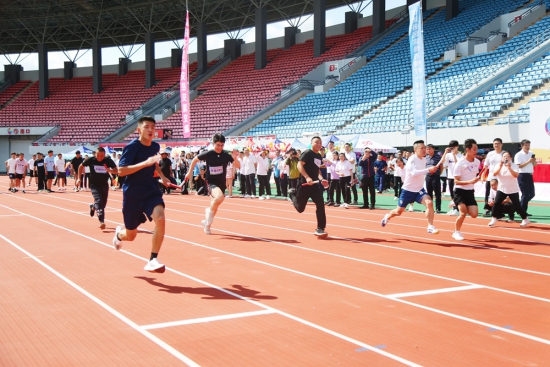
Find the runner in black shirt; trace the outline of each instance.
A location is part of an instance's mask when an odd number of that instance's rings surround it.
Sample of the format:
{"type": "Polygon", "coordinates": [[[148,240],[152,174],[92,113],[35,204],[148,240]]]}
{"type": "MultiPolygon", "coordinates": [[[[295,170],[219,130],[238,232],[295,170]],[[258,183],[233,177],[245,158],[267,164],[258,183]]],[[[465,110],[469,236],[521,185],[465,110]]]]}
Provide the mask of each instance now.
{"type": "Polygon", "coordinates": [[[75,151],[75,156],[71,161],[70,160],[72,173],[75,180],[75,190],[78,191],[79,189],[76,184],[76,181],[80,179],[82,182],[82,177],[78,174],[80,165],[82,164],[84,160],[79,150],[75,151]]]}
{"type": "Polygon", "coordinates": [[[225,137],[220,134],[216,134],[213,138],[214,149],[212,150],[203,152],[193,159],[190,167],[185,179],[186,182],[191,178],[194,167],[200,161],[206,161],[206,189],[212,198],[210,207],[205,209],[206,218],[201,222],[204,228],[205,234],[211,234],[210,227],[220,204],[224,201],[224,194],[226,187],[226,173],[228,163],[233,163],[233,167],[240,168],[240,164],[237,158],[238,151],[234,150],[231,154],[223,150],[225,142],[225,137]]]}
{"type": "Polygon", "coordinates": [[[79,179],[75,182],[78,187],[80,184],[80,178],[84,171],[84,167],[90,167],[90,175],[89,184],[94,200],[94,204],[90,204],[90,216],[93,217],[96,212],[99,220],[101,229],[105,229],[104,216],[104,209],[107,203],[109,191],[109,186],[108,182],[110,174],[117,174],[118,170],[116,165],[113,160],[109,158],[105,158],[105,151],[103,147],[97,148],[95,157],[86,160],[79,166],[78,175],[79,179]]]}
{"type": "Polygon", "coordinates": [[[303,152],[299,159],[298,168],[301,175],[300,180],[301,184],[295,189],[289,190],[289,195],[296,210],[301,214],[305,209],[310,197],[316,206],[317,228],[314,234],[320,238],[326,238],[329,234],[325,232],[326,222],[325,208],[324,206],[323,193],[319,185],[312,183],[316,180],[320,180],[324,188],[328,188],[328,181],[321,176],[320,167],[323,163],[323,158],[319,152],[322,146],[322,142],[320,137],[313,137],[311,141],[311,148],[303,152]]]}
{"type": "Polygon", "coordinates": [[[46,180],[45,167],[44,163],[43,154],[41,153],[37,153],[37,160],[34,161],[34,165],[35,175],[37,176],[38,180],[38,191],[40,192],[45,190],[46,180]]]}

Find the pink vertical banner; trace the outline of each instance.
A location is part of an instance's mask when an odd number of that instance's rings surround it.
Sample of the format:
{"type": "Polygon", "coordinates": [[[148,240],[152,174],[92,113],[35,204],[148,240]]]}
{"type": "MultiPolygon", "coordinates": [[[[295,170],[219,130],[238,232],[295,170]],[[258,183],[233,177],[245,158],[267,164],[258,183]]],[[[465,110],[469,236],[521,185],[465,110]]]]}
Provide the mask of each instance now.
{"type": "Polygon", "coordinates": [[[182,60],[180,82],[180,90],[182,118],[183,130],[183,138],[189,138],[191,134],[190,121],[190,112],[189,89],[189,67],[188,63],[189,43],[189,13],[187,10],[186,15],[186,21],[185,28],[183,49],[182,56],[182,60]]]}

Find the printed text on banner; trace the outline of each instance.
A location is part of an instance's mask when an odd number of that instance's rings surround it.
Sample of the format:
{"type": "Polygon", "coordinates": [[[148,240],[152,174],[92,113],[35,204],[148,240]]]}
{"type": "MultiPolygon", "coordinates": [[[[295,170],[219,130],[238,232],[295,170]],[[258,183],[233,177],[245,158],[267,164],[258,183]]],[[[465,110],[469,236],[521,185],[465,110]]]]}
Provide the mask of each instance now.
{"type": "Polygon", "coordinates": [[[426,116],[425,93],[425,72],[424,53],[423,30],[423,23],[421,1],[409,6],[409,18],[410,20],[409,33],[412,68],[413,96],[413,102],[412,107],[413,111],[415,136],[426,136],[426,116]]]}
{"type": "Polygon", "coordinates": [[[187,10],[186,17],[186,21],[185,28],[181,70],[180,83],[181,110],[182,114],[183,134],[183,138],[189,138],[191,134],[190,123],[190,112],[189,89],[188,57],[189,47],[189,13],[187,10]]]}

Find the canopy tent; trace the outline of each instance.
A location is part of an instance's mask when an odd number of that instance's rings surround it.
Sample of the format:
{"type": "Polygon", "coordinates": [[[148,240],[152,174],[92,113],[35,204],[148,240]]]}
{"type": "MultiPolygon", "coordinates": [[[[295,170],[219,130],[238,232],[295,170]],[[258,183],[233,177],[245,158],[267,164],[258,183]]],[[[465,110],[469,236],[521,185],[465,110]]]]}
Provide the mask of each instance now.
{"type": "Polygon", "coordinates": [[[308,147],[308,145],[304,143],[297,138],[295,138],[294,141],[290,144],[292,148],[297,149],[307,149],[308,147]]]}
{"type": "Polygon", "coordinates": [[[75,155],[76,153],[76,151],[80,151],[80,152],[82,155],[87,154],[92,154],[93,152],[94,151],[84,146],[81,146],[69,152],[63,153],[63,155],[75,155]]]}
{"type": "Polygon", "coordinates": [[[393,153],[397,152],[396,148],[378,143],[370,139],[364,134],[359,134],[354,137],[346,141],[347,143],[351,144],[355,152],[361,152],[367,147],[371,148],[372,152],[393,153]]]}
{"type": "Polygon", "coordinates": [[[328,143],[332,141],[336,145],[338,145],[338,143],[340,140],[337,136],[333,135],[329,135],[331,136],[323,137],[322,140],[322,144],[325,148],[328,144],[328,143]]]}

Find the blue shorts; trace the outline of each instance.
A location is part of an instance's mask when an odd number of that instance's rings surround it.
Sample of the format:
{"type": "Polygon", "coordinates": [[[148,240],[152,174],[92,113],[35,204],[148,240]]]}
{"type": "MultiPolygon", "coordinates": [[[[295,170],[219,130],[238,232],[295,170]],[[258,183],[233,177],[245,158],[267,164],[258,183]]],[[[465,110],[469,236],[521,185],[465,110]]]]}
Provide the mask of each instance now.
{"type": "Polygon", "coordinates": [[[145,223],[147,220],[152,221],[152,214],[155,207],[159,205],[165,206],[160,189],[158,196],[156,193],[145,198],[142,197],[134,199],[129,198],[125,196],[124,198],[122,211],[124,219],[124,224],[126,229],[133,230],[138,228],[140,224],[145,223]],[[130,205],[124,205],[127,201],[133,203],[130,205]]]}
{"type": "Polygon", "coordinates": [[[421,204],[423,199],[427,194],[424,188],[423,188],[418,192],[412,192],[404,190],[401,191],[398,202],[398,206],[402,208],[406,208],[409,204],[416,202],[420,204],[421,204]]]}

